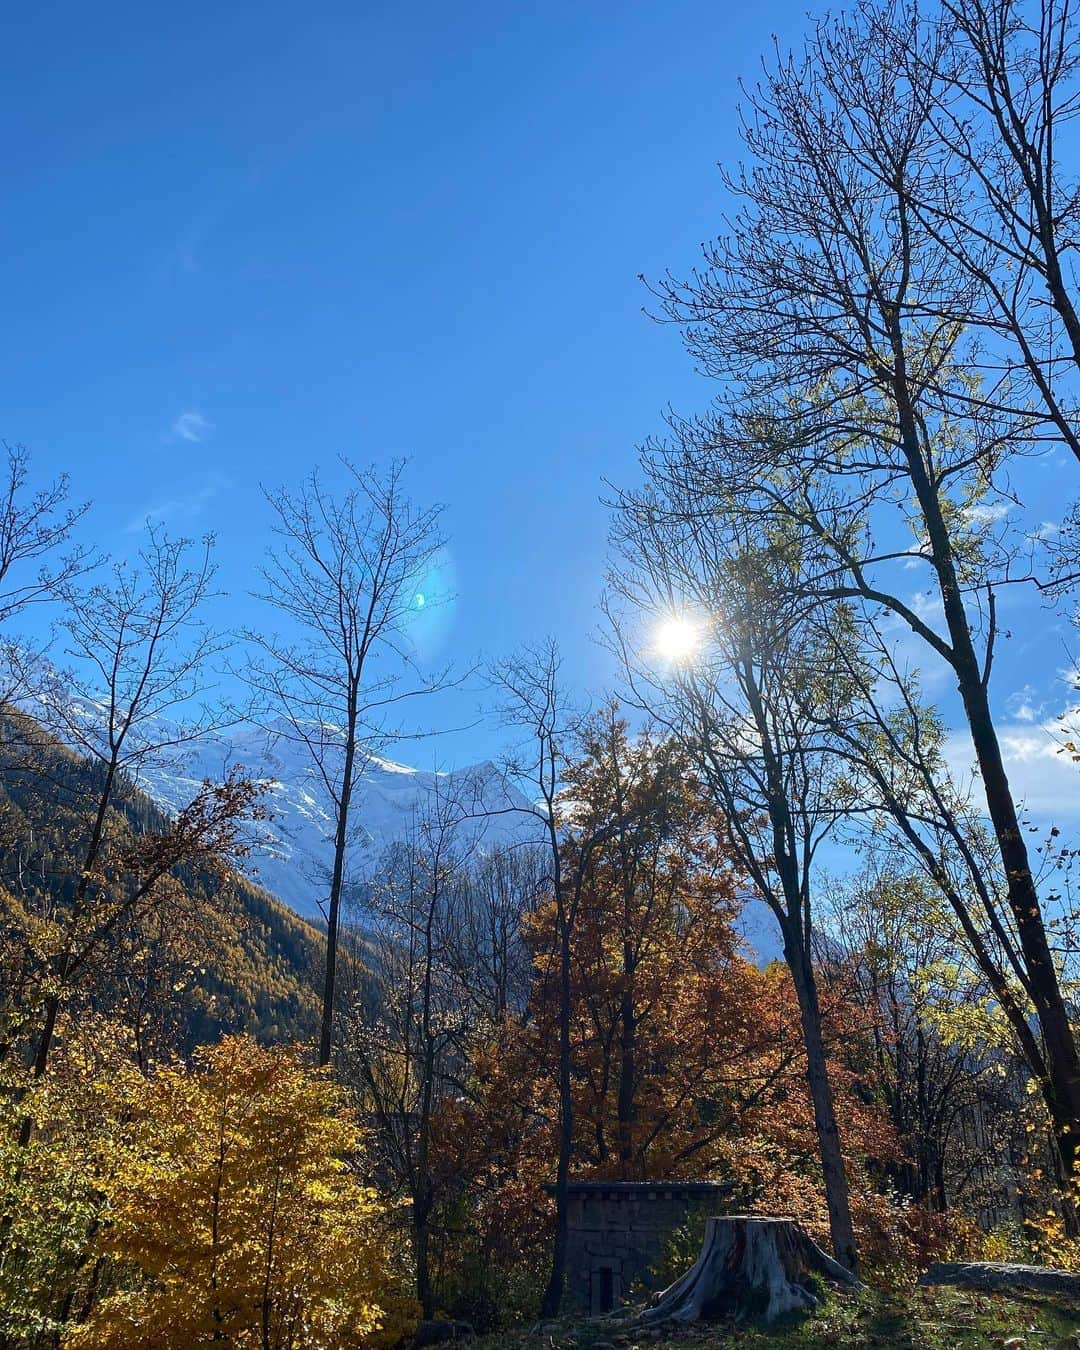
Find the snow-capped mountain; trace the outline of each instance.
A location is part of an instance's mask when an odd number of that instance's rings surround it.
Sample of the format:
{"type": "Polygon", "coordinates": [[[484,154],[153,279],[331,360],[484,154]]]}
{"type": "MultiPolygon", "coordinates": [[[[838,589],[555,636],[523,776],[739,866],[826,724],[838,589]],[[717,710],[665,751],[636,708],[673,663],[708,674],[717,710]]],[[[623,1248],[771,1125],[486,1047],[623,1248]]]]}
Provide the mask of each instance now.
{"type": "MultiPolygon", "coordinates": [[[[261,824],[248,867],[259,884],[304,916],[316,918],[327,891],[332,852],[333,819],[325,791],[305,749],[283,735],[275,736],[249,726],[207,739],[168,765],[149,764],[140,769],[139,786],[166,810],[173,811],[191,799],[204,779],[219,780],[228,769],[238,764],[263,783],[271,819],[261,824]]],[[[528,811],[529,801],[490,761],[438,774],[372,755],[360,775],[351,806],[349,866],[354,883],[368,879],[386,847],[405,838],[414,824],[434,810],[437,802],[452,803],[465,818],[458,829],[481,849],[509,841],[525,842],[538,836],[538,822],[528,811]]]]}
{"type": "MultiPolygon", "coordinates": [[[[233,765],[240,764],[265,783],[272,819],[259,829],[263,839],[249,860],[249,869],[260,884],[306,918],[317,918],[328,888],[333,823],[316,772],[303,748],[283,737],[274,738],[252,728],[240,728],[203,744],[185,757],[182,769],[145,768],[139,785],[166,810],[173,810],[192,798],[203,779],[218,780],[233,765]]],[[[458,829],[480,848],[541,840],[542,830],[523,793],[490,761],[439,774],[373,755],[360,776],[351,814],[355,835],[349,854],[350,872],[355,883],[371,877],[386,846],[404,839],[413,825],[439,801],[456,804],[468,816],[458,829]]],[[[762,902],[752,899],[744,907],[736,926],[762,964],[782,954],[776,921],[762,902]]]]}
{"type": "MultiPolygon", "coordinates": [[[[206,738],[165,762],[144,761],[138,771],[138,786],[166,811],[173,812],[192,800],[205,780],[219,781],[237,765],[262,783],[271,819],[259,823],[245,867],[253,880],[305,918],[319,919],[328,890],[332,853],[333,818],[321,780],[306,749],[280,727],[265,729],[243,724],[206,738]]],[[[544,829],[527,797],[492,761],[486,761],[446,772],[423,770],[372,754],[357,782],[350,815],[349,880],[359,886],[372,877],[386,848],[406,838],[412,828],[443,804],[449,815],[461,815],[458,840],[482,850],[505,844],[544,843],[544,829]]],[[[782,955],[782,945],[776,921],[761,900],[749,899],[737,920],[737,928],[761,965],[782,955]]],[[[73,743],[83,738],[63,734],[78,723],[88,728],[101,721],[105,708],[91,700],[63,700],[63,717],[54,716],[43,699],[33,711],[63,739],[73,743]]],[[[169,727],[146,728],[148,740],[169,743],[169,727]]]]}

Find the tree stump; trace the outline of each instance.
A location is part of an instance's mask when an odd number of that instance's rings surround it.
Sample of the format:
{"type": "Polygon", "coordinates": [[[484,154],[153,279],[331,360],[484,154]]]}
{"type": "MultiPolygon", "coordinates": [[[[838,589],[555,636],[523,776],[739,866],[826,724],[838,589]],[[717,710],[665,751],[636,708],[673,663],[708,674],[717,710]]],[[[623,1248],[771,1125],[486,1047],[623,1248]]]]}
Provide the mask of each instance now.
{"type": "Polygon", "coordinates": [[[712,1217],[707,1220],[701,1252],[694,1265],[670,1287],[655,1295],[640,1318],[645,1324],[669,1320],[688,1322],[728,1319],[759,1319],[769,1322],[785,1313],[813,1309],[820,1301],[809,1285],[816,1274],[853,1287],[857,1282],[852,1274],[818,1247],[792,1220],[745,1216],[712,1217]]]}

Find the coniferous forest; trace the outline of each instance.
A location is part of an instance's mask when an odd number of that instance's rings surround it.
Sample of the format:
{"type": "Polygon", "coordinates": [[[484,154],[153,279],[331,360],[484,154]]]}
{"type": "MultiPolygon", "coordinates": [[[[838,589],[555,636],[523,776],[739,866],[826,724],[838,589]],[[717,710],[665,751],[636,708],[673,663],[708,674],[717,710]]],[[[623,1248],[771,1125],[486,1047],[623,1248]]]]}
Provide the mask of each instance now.
{"type": "MultiPolygon", "coordinates": [[[[260,490],[258,527],[237,510],[216,535],[189,528],[176,501],[118,530],[91,454],[55,471],[46,446],[3,443],[0,523],[0,1347],[405,1347],[410,1346],[1075,1345],[1080,1334],[1080,711],[1074,641],[1080,576],[1080,145],[1080,21],[1070,0],[860,0],[843,10],[795,18],[745,76],[708,242],[641,276],[636,301],[695,372],[697,403],[681,401],[592,483],[604,520],[602,575],[586,574],[598,682],[581,679],[583,634],[561,624],[506,644],[493,614],[484,648],[425,636],[455,613],[455,499],[429,495],[422,464],[379,446],[297,448],[260,490]],[[316,902],[303,916],[272,889],[288,877],[316,902]],[[482,763],[465,770],[453,758],[465,736],[484,746],[482,763]]],[[[518,610],[542,612],[551,562],[526,497],[485,470],[537,580],[518,610]]],[[[178,418],[171,442],[193,456],[212,426],[193,411],[178,418]]],[[[606,303],[584,277],[564,316],[606,303]]]]}

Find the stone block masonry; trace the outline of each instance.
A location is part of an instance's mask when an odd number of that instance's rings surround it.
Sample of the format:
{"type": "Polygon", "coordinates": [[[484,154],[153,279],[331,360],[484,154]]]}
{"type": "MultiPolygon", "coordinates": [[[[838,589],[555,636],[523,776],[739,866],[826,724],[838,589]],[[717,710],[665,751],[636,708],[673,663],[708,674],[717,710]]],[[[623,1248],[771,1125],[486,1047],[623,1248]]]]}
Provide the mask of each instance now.
{"type": "Polygon", "coordinates": [[[628,1299],[634,1286],[650,1289],[650,1268],[662,1259],[668,1237],[696,1214],[713,1215],[725,1213],[736,1189],[733,1183],[669,1181],[582,1181],[569,1184],[567,1273],[563,1310],[598,1315],[609,1312],[628,1299]]]}

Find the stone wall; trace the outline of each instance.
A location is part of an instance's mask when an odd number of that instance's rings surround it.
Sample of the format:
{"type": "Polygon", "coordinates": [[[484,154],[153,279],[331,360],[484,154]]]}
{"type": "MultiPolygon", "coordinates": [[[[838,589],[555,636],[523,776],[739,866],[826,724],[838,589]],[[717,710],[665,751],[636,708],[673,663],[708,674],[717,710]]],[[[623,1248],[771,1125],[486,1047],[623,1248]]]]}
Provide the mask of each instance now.
{"type": "Polygon", "coordinates": [[[651,1287],[649,1269],[663,1257],[667,1237],[696,1213],[724,1214],[734,1188],[731,1183],[703,1182],[609,1182],[572,1182],[569,1189],[567,1274],[563,1309],[597,1315],[611,1310],[630,1297],[634,1285],[651,1287]]]}

